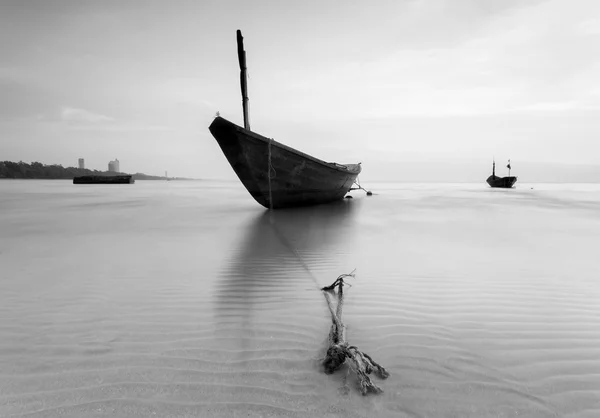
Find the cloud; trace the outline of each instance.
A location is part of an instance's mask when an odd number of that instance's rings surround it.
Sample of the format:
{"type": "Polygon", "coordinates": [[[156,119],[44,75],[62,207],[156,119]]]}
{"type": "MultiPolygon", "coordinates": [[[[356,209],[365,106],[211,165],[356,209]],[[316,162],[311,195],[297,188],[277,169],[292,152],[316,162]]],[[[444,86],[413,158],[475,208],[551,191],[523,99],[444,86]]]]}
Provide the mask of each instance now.
{"type": "Polygon", "coordinates": [[[89,125],[82,125],[74,126],[70,129],[73,131],[115,132],[129,132],[133,133],[140,132],[172,132],[174,129],[168,126],[147,124],[148,125],[136,124],[126,124],[102,125],[100,126],[87,124],[89,125]]]}
{"type": "Polygon", "coordinates": [[[514,111],[543,111],[545,112],[575,110],[600,110],[600,106],[587,105],[578,101],[564,101],[562,102],[541,102],[515,108],[514,111]]]}
{"type": "MultiPolygon", "coordinates": [[[[61,121],[65,122],[69,125],[69,129],[74,131],[105,132],[163,132],[172,131],[172,128],[163,124],[159,124],[152,122],[135,121],[135,120],[126,121],[122,119],[118,120],[112,117],[78,108],[68,107],[62,107],[59,117],[61,121]]],[[[46,120],[49,118],[44,114],[39,114],[35,116],[37,120],[46,120]]]]}
{"type": "Polygon", "coordinates": [[[580,32],[581,33],[585,35],[596,35],[600,34],[600,18],[592,18],[584,21],[579,24],[578,28],[580,32]]]}
{"type": "Polygon", "coordinates": [[[432,38],[425,42],[414,42],[409,36],[403,44],[383,50],[379,48],[366,59],[360,54],[353,54],[296,72],[290,70],[274,75],[273,88],[264,77],[260,89],[272,89],[271,96],[281,105],[275,111],[296,117],[350,120],[362,118],[473,116],[524,112],[565,112],[595,110],[600,106],[600,97],[591,93],[600,90],[598,74],[600,59],[590,51],[597,49],[598,39],[596,35],[590,36],[598,27],[597,20],[589,17],[600,13],[600,3],[588,2],[589,8],[569,7],[561,0],[550,0],[542,2],[514,3],[505,10],[480,10],[477,2],[455,2],[463,7],[457,16],[462,19],[480,14],[483,22],[465,32],[455,26],[453,20],[442,12],[451,3],[444,1],[416,2],[413,7],[434,7],[441,10],[436,16],[436,22],[446,30],[430,31],[432,38]],[[440,40],[446,34],[453,42],[440,40]]]}
{"type": "Polygon", "coordinates": [[[153,99],[157,99],[163,102],[182,104],[188,105],[196,107],[198,106],[210,109],[215,109],[215,104],[204,97],[207,95],[207,87],[204,79],[197,77],[171,77],[155,85],[153,89],[150,93],[153,99]]]}
{"type": "Polygon", "coordinates": [[[61,111],[61,119],[69,123],[90,123],[94,124],[101,123],[110,122],[114,121],[114,118],[82,109],[69,107],[63,107],[61,111]]]}

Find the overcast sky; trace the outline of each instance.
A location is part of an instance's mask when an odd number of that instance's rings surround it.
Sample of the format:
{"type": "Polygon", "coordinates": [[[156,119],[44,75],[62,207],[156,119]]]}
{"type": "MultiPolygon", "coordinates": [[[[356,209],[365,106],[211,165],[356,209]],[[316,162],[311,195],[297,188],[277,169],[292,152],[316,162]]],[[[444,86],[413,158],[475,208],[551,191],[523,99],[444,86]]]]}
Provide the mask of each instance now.
{"type": "Polygon", "coordinates": [[[437,167],[441,173],[453,164],[489,172],[493,156],[503,165],[511,157],[513,174],[553,164],[600,166],[600,0],[512,0],[244,1],[112,1],[0,0],[0,160],[52,163],[75,166],[79,157],[85,158],[87,167],[106,170],[108,161],[118,157],[122,171],[202,178],[236,178],[207,128],[218,110],[226,119],[242,124],[235,30],[241,29],[245,39],[249,77],[250,116],[253,130],[323,159],[343,163],[363,161],[361,180],[421,177],[416,167],[437,167]]]}

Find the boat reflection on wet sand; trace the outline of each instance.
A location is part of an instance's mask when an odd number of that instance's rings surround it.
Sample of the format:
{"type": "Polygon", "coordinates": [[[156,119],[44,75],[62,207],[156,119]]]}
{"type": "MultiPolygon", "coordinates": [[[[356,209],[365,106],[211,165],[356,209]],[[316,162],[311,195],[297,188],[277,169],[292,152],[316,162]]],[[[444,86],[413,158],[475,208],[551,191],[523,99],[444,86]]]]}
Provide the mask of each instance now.
{"type": "Polygon", "coordinates": [[[358,198],[351,201],[345,200],[325,205],[290,209],[276,212],[265,211],[251,221],[238,248],[233,250],[233,255],[222,268],[216,291],[218,315],[223,317],[248,319],[255,316],[260,317],[264,312],[267,319],[273,319],[275,311],[278,321],[290,311],[290,300],[302,299],[307,292],[309,300],[316,300],[320,306],[322,301],[320,297],[314,297],[319,285],[315,280],[314,275],[331,269],[331,263],[336,262],[329,257],[332,252],[339,250],[345,237],[353,233],[353,228],[348,227],[361,202],[358,198]]]}
{"type": "MultiPolygon", "coordinates": [[[[332,265],[338,258],[332,256],[332,251],[343,251],[344,243],[355,231],[349,226],[361,205],[361,198],[322,205],[276,211],[266,211],[252,220],[244,231],[244,237],[222,269],[214,291],[215,305],[215,338],[219,340],[222,352],[220,358],[226,365],[228,372],[246,376],[254,382],[260,381],[267,399],[281,391],[287,396],[294,392],[295,401],[309,406],[321,398],[317,395],[327,380],[316,378],[317,359],[325,342],[330,320],[324,299],[318,288],[337,278],[340,269],[345,270],[354,267],[332,265]],[[279,377],[262,382],[264,375],[279,377]]],[[[331,380],[332,385],[337,387],[338,383],[331,380]]]]}

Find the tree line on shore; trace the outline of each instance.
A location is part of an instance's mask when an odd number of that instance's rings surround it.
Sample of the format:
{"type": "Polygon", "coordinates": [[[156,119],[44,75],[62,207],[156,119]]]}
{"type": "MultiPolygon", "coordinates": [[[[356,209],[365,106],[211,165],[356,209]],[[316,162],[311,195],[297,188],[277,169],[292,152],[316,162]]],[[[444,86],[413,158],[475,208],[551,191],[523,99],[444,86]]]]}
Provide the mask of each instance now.
{"type": "MultiPolygon", "coordinates": [[[[77,176],[94,175],[98,176],[123,175],[127,175],[127,173],[117,173],[113,172],[84,169],[73,167],[64,167],[59,164],[46,165],[39,162],[33,162],[29,164],[22,161],[17,162],[7,161],[0,161],[0,179],[72,179],[77,176]]],[[[159,180],[164,180],[166,177],[146,175],[142,173],[137,173],[132,175],[134,179],[159,180]]]]}

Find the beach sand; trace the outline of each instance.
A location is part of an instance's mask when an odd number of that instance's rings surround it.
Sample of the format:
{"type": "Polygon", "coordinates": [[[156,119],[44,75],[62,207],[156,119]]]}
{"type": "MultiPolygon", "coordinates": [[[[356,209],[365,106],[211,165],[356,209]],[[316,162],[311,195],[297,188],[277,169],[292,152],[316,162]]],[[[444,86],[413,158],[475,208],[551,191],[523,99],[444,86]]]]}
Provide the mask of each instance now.
{"type": "Polygon", "coordinates": [[[208,181],[139,181],[132,185],[74,185],[67,181],[0,180],[0,417],[269,417],[600,417],[600,297],[598,243],[600,232],[600,185],[520,185],[514,190],[492,190],[484,184],[371,184],[374,197],[354,192],[355,198],[317,207],[269,212],[257,204],[239,183],[208,181]],[[329,312],[319,288],[356,268],[356,276],[347,292],[344,315],[349,342],[371,355],[392,374],[386,381],[374,378],[384,394],[364,397],[354,388],[344,396],[340,391],[344,371],[325,376],[318,361],[324,356],[330,324],[329,312]]]}

